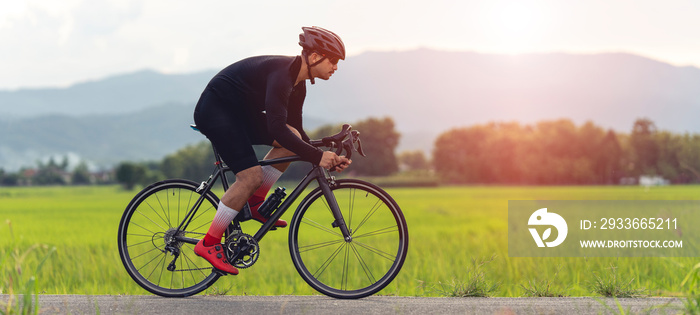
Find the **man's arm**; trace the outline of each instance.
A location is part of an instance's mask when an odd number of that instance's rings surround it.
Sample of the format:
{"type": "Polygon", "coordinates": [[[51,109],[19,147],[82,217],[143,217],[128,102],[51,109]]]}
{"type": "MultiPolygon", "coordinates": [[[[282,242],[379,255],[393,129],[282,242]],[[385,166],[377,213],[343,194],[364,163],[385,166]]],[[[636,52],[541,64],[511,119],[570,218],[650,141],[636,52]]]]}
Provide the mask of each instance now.
{"type": "MultiPolygon", "coordinates": [[[[303,160],[311,162],[317,165],[319,164],[323,155],[323,151],[308,144],[308,136],[305,134],[301,125],[301,105],[298,109],[288,113],[288,104],[292,90],[287,82],[271,77],[268,81],[265,106],[268,126],[268,130],[275,140],[285,148],[300,156],[303,160]],[[288,114],[292,114],[292,120],[288,123],[297,129],[302,136],[303,140],[298,137],[287,127],[288,121],[288,114]]],[[[297,99],[294,102],[295,106],[299,100],[297,99]]],[[[300,101],[303,103],[303,97],[300,101]]]]}
{"type": "Polygon", "coordinates": [[[303,110],[302,110],[305,97],[305,86],[301,85],[294,91],[293,91],[289,99],[288,112],[288,119],[287,117],[288,124],[295,128],[300,133],[302,140],[309,144],[310,138],[305,132],[303,126],[303,110]]]}

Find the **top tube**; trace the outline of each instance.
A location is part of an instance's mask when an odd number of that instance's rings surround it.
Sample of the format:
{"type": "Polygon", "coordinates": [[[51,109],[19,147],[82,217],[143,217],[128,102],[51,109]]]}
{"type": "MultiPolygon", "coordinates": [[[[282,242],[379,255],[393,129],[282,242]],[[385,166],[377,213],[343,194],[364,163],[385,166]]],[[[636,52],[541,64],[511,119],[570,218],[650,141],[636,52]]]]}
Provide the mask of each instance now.
{"type": "Polygon", "coordinates": [[[289,157],[284,157],[266,160],[258,160],[258,161],[261,166],[278,164],[285,163],[289,162],[302,161],[301,157],[297,156],[287,156],[289,157]]]}

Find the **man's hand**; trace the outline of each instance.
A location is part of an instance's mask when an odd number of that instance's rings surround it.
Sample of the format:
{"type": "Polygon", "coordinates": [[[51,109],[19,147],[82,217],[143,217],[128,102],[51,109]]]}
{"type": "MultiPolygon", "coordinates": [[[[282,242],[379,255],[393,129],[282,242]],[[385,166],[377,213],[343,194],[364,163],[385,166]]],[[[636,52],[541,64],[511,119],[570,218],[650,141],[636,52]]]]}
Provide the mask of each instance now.
{"type": "Polygon", "coordinates": [[[344,156],[339,156],[335,153],[331,151],[325,151],[319,164],[322,167],[328,170],[334,169],[336,171],[341,172],[350,165],[352,161],[344,156]]]}

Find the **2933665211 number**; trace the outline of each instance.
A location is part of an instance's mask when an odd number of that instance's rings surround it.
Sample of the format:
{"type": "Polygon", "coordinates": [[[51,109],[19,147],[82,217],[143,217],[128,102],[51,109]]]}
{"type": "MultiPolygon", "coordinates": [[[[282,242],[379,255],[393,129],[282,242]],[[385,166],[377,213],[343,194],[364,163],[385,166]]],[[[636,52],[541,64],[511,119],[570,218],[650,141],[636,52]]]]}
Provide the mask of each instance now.
{"type": "Polygon", "coordinates": [[[658,230],[669,229],[677,229],[677,218],[663,218],[602,218],[601,221],[602,224],[600,229],[607,229],[611,230],[616,229],[620,230],[624,229],[629,230],[631,229],[636,230],[640,229],[645,230],[660,229],[658,230]]]}

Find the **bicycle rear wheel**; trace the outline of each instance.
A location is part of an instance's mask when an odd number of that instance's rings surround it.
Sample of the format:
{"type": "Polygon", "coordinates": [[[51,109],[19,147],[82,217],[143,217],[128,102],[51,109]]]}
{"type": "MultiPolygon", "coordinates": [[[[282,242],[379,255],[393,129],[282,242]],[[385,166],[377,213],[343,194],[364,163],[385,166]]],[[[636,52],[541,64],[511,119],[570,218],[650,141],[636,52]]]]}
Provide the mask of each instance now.
{"type": "Polygon", "coordinates": [[[350,179],[337,181],[337,185],[331,188],[352,236],[352,241],[346,242],[340,231],[332,226],[335,220],[320,188],[313,190],[300,204],[291,222],[289,242],[290,252],[294,265],[303,279],[316,290],[331,297],[349,299],[361,298],[374,294],[388,285],[399,272],[406,258],[408,245],[408,231],[406,222],[398,205],[385,191],[370,183],[350,179]]]}
{"type": "Polygon", "coordinates": [[[152,293],[166,297],[183,297],[196,294],[206,289],[216,281],[220,275],[214,271],[210,263],[194,254],[194,245],[183,242],[173,242],[171,238],[177,235],[197,239],[203,238],[214,216],[219,199],[210,191],[184,231],[175,232],[187,213],[195,204],[201,194],[196,191],[197,183],[184,180],[166,180],[151,185],[140,192],[128,205],[120,222],[118,234],[118,245],[121,259],[129,275],[142,287],[152,293]],[[176,260],[173,251],[179,253],[176,260]],[[169,264],[174,270],[168,270],[169,264]]]}

